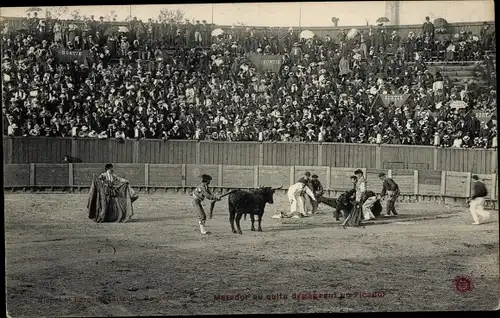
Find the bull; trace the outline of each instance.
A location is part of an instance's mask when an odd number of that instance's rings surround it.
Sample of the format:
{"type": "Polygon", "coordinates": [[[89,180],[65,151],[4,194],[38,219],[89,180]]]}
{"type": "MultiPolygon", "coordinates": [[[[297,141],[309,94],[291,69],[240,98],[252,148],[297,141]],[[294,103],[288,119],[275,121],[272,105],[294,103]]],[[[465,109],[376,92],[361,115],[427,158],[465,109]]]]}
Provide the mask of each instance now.
{"type": "MultiPolygon", "coordinates": [[[[258,216],[258,226],[257,231],[262,232],[261,223],[266,203],[270,204],[274,204],[273,196],[276,190],[282,189],[282,187],[278,188],[266,187],[260,186],[259,188],[246,191],[247,190],[233,190],[223,196],[229,195],[228,201],[229,209],[229,219],[231,226],[232,232],[242,234],[240,223],[241,218],[244,214],[246,220],[246,214],[250,214],[252,224],[251,227],[251,231],[255,231],[254,221],[255,223],[255,216],[258,216]],[[236,229],[234,224],[236,220],[236,229]]],[[[212,215],[213,208],[216,201],[214,201],[211,206],[210,215],[212,215]]]]}

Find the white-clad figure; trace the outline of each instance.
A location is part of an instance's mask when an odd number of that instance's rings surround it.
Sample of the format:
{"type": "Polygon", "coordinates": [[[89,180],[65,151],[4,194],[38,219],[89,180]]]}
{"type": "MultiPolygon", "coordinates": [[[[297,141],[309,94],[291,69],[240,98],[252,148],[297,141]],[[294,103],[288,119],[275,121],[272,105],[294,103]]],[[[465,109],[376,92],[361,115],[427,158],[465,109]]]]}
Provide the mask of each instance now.
{"type": "MultiPolygon", "coordinates": [[[[312,197],[306,193],[304,191],[303,195],[304,205],[304,210],[307,215],[312,214],[313,214],[313,210],[312,197]]],[[[311,191],[309,187],[307,186],[305,187],[311,191]]]]}
{"type": "Polygon", "coordinates": [[[312,200],[316,201],[314,194],[308,186],[304,183],[300,181],[289,187],[288,191],[288,195],[289,201],[291,206],[290,211],[292,218],[299,218],[302,216],[307,216],[306,211],[306,207],[305,196],[308,195],[312,200]]]}

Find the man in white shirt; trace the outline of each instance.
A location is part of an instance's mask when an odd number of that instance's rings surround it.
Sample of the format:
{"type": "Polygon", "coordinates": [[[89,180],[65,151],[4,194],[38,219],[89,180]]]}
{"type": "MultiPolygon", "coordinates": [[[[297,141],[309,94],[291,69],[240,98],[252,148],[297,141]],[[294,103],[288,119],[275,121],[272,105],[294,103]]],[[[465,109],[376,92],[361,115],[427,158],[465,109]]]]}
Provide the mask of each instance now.
{"type": "Polygon", "coordinates": [[[290,211],[292,218],[299,218],[303,216],[307,216],[305,204],[304,195],[306,194],[314,201],[316,201],[314,194],[310,188],[306,184],[305,178],[300,180],[288,189],[288,195],[289,201],[291,206],[290,211]]]}
{"type": "Polygon", "coordinates": [[[436,92],[438,90],[443,90],[444,88],[444,81],[435,81],[433,84],[433,91],[436,92]]]}
{"type": "Polygon", "coordinates": [[[465,100],[469,92],[468,89],[468,84],[465,84],[463,89],[460,93],[460,98],[463,102],[465,100]]]}
{"type": "Polygon", "coordinates": [[[453,142],[453,143],[452,147],[455,148],[461,148],[462,144],[463,144],[463,140],[462,139],[461,134],[457,133],[453,142]]]}
{"type": "Polygon", "coordinates": [[[359,169],[355,171],[355,175],[358,179],[356,186],[356,204],[362,204],[363,221],[375,219],[375,217],[371,210],[377,199],[376,196],[370,196],[363,202],[365,198],[367,190],[366,187],[366,180],[362,170],[359,169]]]}

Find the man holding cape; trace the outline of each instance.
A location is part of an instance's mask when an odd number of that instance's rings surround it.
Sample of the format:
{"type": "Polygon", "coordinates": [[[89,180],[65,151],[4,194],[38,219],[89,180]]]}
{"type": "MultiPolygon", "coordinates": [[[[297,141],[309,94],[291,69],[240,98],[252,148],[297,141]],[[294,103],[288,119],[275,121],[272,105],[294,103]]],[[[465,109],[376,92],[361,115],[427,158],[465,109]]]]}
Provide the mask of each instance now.
{"type": "Polygon", "coordinates": [[[89,215],[88,217],[98,223],[105,222],[127,222],[133,215],[133,210],[132,203],[139,197],[130,186],[128,180],[120,177],[114,173],[112,164],[106,164],[105,168],[105,172],[98,176],[97,179],[94,175],[89,193],[88,206],[87,206],[89,215]]]}

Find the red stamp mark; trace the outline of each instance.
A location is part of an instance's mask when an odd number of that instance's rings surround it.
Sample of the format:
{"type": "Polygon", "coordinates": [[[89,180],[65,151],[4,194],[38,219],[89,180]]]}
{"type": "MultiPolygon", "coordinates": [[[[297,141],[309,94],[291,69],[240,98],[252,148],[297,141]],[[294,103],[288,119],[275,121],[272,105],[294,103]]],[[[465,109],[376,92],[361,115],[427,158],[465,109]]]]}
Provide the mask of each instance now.
{"type": "Polygon", "coordinates": [[[470,292],[473,288],[473,286],[471,278],[466,276],[458,276],[453,279],[453,284],[457,292],[464,293],[470,292]]]}

